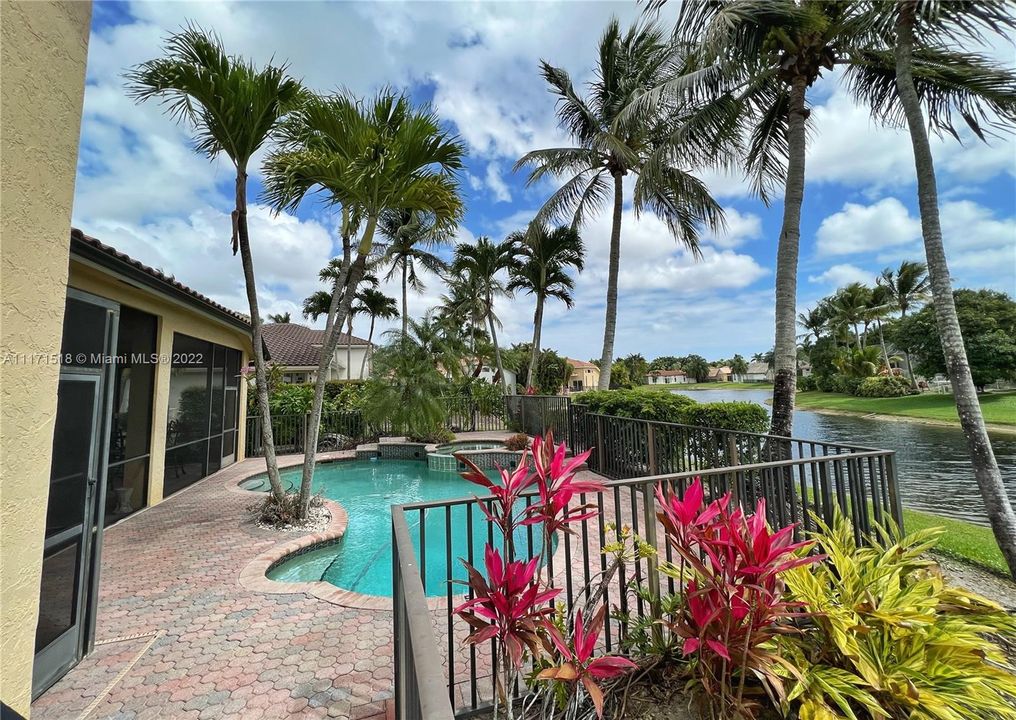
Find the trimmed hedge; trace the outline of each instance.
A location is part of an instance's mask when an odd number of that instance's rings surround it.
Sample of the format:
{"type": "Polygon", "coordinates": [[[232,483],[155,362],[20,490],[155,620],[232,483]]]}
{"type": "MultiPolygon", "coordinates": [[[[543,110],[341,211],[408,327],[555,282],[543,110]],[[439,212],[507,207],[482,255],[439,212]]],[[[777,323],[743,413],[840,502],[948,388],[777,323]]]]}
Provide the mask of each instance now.
{"type": "Polygon", "coordinates": [[[747,432],[765,432],[769,425],[769,417],[765,408],[755,403],[747,402],[727,402],[699,403],[687,396],[647,389],[588,391],[574,395],[574,402],[588,406],[590,412],[615,416],[747,432]]]}

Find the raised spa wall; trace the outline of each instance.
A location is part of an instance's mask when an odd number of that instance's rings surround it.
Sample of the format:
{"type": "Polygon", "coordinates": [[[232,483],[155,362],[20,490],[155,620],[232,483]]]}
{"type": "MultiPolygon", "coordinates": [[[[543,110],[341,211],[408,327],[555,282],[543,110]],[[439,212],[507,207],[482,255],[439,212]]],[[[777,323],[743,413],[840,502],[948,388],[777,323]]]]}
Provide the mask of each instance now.
{"type": "MultiPolygon", "coordinates": [[[[465,465],[457,460],[453,455],[437,452],[437,445],[413,442],[404,438],[382,438],[376,443],[367,444],[356,446],[356,460],[382,459],[387,460],[426,460],[429,470],[447,472],[460,472],[466,469],[465,465]]],[[[502,447],[498,448],[460,451],[458,454],[465,456],[478,467],[485,470],[501,467],[514,467],[522,456],[522,451],[510,451],[502,447]]],[[[490,442],[501,442],[495,438],[490,442]]],[[[485,441],[481,439],[475,442],[485,441]]]]}

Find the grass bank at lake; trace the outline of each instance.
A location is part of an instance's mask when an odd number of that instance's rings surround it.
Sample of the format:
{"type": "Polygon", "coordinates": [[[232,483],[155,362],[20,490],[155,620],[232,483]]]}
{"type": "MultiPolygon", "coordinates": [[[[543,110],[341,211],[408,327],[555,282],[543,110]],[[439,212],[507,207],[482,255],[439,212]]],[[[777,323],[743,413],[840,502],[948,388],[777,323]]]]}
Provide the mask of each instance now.
{"type": "Polygon", "coordinates": [[[940,537],[936,550],[940,554],[984,568],[994,573],[1009,577],[1007,566],[990,528],[926,513],[904,509],[904,521],[905,531],[909,533],[932,527],[942,527],[946,532],[940,537]]]}
{"type": "MultiPolygon", "coordinates": [[[[865,414],[871,413],[929,419],[938,421],[958,423],[958,417],[952,394],[931,393],[897,398],[863,398],[844,394],[810,391],[797,393],[796,406],[805,409],[824,409],[865,414]]],[[[979,398],[985,422],[1000,425],[1016,425],[1016,392],[983,393],[979,398]]]]}
{"type": "Polygon", "coordinates": [[[687,390],[691,391],[700,390],[704,391],[713,390],[771,390],[773,386],[769,383],[714,382],[708,383],[673,384],[651,385],[643,385],[642,388],[665,391],[676,390],[687,390]]]}

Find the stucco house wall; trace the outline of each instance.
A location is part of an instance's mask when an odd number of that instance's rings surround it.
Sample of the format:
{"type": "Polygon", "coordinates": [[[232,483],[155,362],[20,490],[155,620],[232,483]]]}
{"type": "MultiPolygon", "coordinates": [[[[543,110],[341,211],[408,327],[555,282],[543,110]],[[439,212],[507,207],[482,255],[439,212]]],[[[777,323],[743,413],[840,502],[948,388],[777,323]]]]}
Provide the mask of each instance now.
{"type": "Polygon", "coordinates": [[[30,711],[32,670],[45,520],[58,383],[59,365],[29,360],[59,352],[66,291],[70,229],[91,12],[91,3],[4,0],[0,20],[0,123],[2,130],[3,171],[0,175],[0,195],[3,199],[0,226],[0,302],[2,309],[0,329],[0,407],[0,617],[0,700],[26,718],[30,711]]]}

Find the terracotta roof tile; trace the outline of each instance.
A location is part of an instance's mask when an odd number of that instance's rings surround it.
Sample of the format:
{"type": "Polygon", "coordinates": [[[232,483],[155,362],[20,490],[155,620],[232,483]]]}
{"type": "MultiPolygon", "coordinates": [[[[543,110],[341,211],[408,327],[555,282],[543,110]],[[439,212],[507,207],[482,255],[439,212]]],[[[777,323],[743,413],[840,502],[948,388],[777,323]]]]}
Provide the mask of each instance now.
{"type": "Polygon", "coordinates": [[[72,228],[71,235],[73,253],[75,241],[100,252],[109,258],[115,260],[124,265],[139,271],[153,279],[187,296],[199,305],[203,305],[217,314],[225,315],[244,324],[249,325],[249,317],[218,303],[158,270],[142,263],[91,236],[86,235],[80,229],[72,228]]]}
{"type": "MultiPolygon", "coordinates": [[[[282,365],[293,367],[317,366],[320,360],[324,331],[293,323],[268,323],[262,327],[263,339],[273,361],[282,365]]],[[[370,344],[365,340],[352,335],[352,346],[365,346],[370,344]]],[[[340,348],[348,344],[349,335],[341,332],[338,343],[340,348]]]]}

